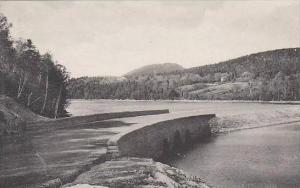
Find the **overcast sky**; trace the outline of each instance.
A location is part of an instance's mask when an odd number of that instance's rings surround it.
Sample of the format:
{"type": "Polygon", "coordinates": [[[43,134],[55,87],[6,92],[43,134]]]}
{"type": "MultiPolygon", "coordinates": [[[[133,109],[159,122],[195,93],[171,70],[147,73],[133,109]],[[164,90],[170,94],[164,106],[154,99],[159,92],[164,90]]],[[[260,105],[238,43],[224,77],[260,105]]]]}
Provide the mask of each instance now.
{"type": "Polygon", "coordinates": [[[180,64],[186,68],[214,63],[247,54],[281,48],[300,47],[300,6],[299,1],[278,0],[252,1],[194,1],[141,1],[114,2],[104,1],[98,2],[94,1],[52,2],[48,1],[44,2],[31,1],[27,2],[0,2],[0,12],[4,13],[13,24],[12,35],[15,39],[20,37],[32,39],[42,53],[50,51],[59,62],[67,67],[74,77],[85,76],[122,75],[131,70],[148,64],[172,62],[180,64]]]}

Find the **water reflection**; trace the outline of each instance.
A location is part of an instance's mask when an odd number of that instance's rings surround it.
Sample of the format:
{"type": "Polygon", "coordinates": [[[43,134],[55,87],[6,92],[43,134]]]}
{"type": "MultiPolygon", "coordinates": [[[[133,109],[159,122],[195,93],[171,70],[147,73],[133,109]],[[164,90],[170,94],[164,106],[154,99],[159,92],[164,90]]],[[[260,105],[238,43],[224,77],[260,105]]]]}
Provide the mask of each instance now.
{"type": "Polygon", "coordinates": [[[172,165],[182,169],[192,175],[199,176],[210,184],[215,187],[256,187],[300,187],[300,124],[294,124],[282,126],[246,130],[218,136],[194,146],[181,157],[178,157],[170,162],[172,165]]]}

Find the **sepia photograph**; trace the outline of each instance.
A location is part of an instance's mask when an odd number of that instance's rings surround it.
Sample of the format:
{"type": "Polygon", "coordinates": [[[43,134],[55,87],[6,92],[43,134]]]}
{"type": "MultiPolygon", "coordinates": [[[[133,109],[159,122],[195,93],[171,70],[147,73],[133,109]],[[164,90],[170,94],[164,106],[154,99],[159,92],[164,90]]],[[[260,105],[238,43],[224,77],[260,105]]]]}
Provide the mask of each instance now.
{"type": "Polygon", "coordinates": [[[65,0],[0,0],[0,188],[300,188],[300,0],[65,0]]]}

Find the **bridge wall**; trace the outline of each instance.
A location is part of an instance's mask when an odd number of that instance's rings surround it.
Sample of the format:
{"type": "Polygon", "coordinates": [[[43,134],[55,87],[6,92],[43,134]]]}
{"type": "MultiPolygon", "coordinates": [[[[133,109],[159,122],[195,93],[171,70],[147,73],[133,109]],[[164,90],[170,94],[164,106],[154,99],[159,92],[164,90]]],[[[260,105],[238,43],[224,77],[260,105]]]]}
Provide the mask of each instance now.
{"type": "Polygon", "coordinates": [[[136,111],[114,112],[110,113],[96,114],[81,116],[76,116],[64,118],[54,119],[49,119],[48,121],[44,121],[32,122],[27,124],[27,130],[32,130],[51,127],[54,128],[68,128],[73,127],[79,125],[83,125],[87,124],[88,125],[92,122],[102,121],[104,120],[120,118],[131,117],[150,115],[162,114],[169,113],[169,109],[165,109],[161,110],[152,110],[136,111]]]}
{"type": "MultiPolygon", "coordinates": [[[[192,142],[202,137],[204,137],[210,134],[209,120],[216,116],[213,114],[193,116],[169,120],[157,123],[140,128],[132,131],[122,136],[118,139],[115,142],[111,142],[108,144],[111,149],[115,149],[115,154],[110,156],[122,156],[143,157],[147,157],[156,159],[160,158],[163,154],[167,154],[172,150],[176,150],[180,148],[185,146],[186,143],[192,142]],[[115,146],[112,145],[115,143],[115,146]]],[[[110,151],[108,147],[108,153],[110,151]]]]}

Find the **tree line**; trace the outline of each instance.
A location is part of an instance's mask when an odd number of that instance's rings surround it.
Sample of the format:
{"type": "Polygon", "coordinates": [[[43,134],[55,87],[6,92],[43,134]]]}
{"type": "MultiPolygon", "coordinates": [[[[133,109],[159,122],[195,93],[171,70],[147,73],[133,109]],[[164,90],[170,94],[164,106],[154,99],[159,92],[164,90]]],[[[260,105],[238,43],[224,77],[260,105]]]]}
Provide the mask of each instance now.
{"type": "Polygon", "coordinates": [[[50,53],[41,54],[33,43],[31,39],[25,39],[13,40],[10,34],[10,29],[12,26],[4,15],[0,13],[0,93],[12,97],[18,102],[26,106],[36,113],[48,117],[62,117],[67,115],[66,108],[68,104],[67,99],[67,92],[66,88],[68,83],[69,75],[65,67],[54,60],[50,53]]]}
{"type": "Polygon", "coordinates": [[[270,51],[244,56],[239,58],[215,64],[197,67],[169,73],[151,74],[145,74],[128,76],[122,80],[111,80],[111,82],[103,81],[105,77],[96,77],[92,78],[84,77],[70,79],[68,87],[69,94],[69,98],[96,99],[125,99],[148,100],[171,99],[183,99],[204,100],[208,99],[212,100],[216,99],[235,100],[262,100],[266,101],[275,100],[300,100],[300,48],[290,48],[270,51]],[[230,85],[230,83],[246,83],[247,87],[238,87],[238,84],[232,86],[234,88],[219,92],[216,86],[224,84],[230,85]]]}

